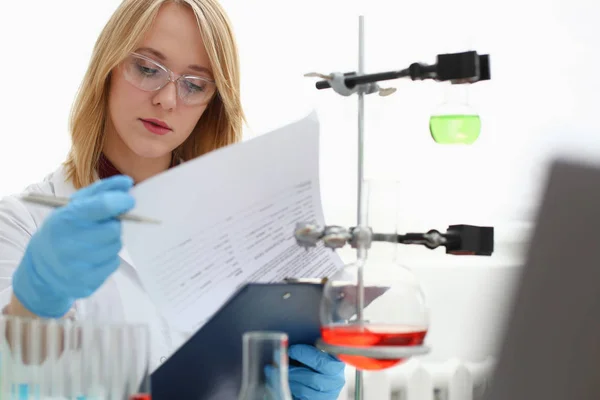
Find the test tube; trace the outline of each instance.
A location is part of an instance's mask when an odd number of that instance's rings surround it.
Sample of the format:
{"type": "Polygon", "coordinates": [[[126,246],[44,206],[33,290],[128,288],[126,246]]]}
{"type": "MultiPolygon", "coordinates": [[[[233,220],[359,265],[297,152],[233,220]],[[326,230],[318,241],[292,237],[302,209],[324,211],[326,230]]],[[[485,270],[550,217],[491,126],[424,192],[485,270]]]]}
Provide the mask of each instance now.
{"type": "Polygon", "coordinates": [[[149,345],[149,331],[146,325],[120,323],[121,324],[104,324],[91,321],[79,321],[48,319],[31,319],[5,315],[0,317],[0,399],[23,400],[68,398],[80,400],[113,399],[150,400],[149,345]]]}

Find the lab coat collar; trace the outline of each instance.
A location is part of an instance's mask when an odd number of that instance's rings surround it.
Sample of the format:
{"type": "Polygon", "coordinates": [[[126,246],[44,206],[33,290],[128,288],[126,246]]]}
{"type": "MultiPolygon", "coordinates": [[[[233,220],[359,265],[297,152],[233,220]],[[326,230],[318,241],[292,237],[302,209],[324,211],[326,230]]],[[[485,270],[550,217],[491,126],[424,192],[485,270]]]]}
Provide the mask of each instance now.
{"type": "MultiPolygon", "coordinates": [[[[69,197],[77,191],[73,184],[71,180],[68,179],[66,174],[65,167],[61,165],[49,178],[51,183],[54,191],[54,195],[58,197],[69,197]]],[[[135,266],[129,255],[124,245],[119,254],[121,260],[135,269],[135,266]]]]}
{"type": "Polygon", "coordinates": [[[49,179],[53,187],[55,196],[60,197],[69,197],[77,191],[71,181],[67,179],[65,168],[64,166],[61,166],[51,175],[49,179]]]}

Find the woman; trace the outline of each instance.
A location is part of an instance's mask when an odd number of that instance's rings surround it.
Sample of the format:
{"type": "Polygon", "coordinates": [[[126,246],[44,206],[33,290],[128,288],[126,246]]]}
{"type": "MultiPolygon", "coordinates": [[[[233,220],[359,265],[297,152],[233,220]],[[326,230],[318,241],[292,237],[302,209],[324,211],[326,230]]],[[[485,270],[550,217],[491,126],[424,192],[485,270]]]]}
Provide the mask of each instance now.
{"type": "MultiPolygon", "coordinates": [[[[143,322],[150,326],[152,337],[151,361],[154,369],[178,348],[186,337],[169,328],[143,289],[135,268],[121,252],[121,225],[116,216],[132,209],[135,203],[128,192],[132,186],[179,163],[240,140],[244,117],[241,105],[237,47],[227,16],[216,0],[124,0],[100,35],[73,109],[71,124],[72,148],[66,163],[39,183],[29,186],[25,191],[72,197],[72,203],[53,212],[35,208],[27,209],[17,196],[6,197],[0,204],[0,300],[5,314],[41,318],[60,318],[69,317],[99,321],[143,322]]],[[[309,367],[290,367],[290,386],[295,398],[336,399],[344,383],[342,363],[310,346],[292,346],[289,350],[290,357],[309,367]]]]}

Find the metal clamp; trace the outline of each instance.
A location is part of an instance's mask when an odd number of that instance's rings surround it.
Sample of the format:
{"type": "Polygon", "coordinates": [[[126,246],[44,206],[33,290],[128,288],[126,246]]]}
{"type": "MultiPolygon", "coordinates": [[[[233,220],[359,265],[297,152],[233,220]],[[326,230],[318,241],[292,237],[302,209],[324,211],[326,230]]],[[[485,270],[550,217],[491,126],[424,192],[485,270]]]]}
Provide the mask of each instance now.
{"type": "Polygon", "coordinates": [[[347,97],[360,91],[363,94],[368,94],[377,93],[381,96],[387,96],[396,92],[396,88],[391,87],[385,88],[381,88],[377,82],[371,82],[358,85],[354,85],[350,87],[346,84],[346,79],[357,76],[357,73],[345,73],[335,72],[328,74],[323,74],[316,72],[312,72],[304,75],[306,77],[318,77],[327,81],[332,89],[337,93],[343,96],[347,97]]]}
{"type": "Polygon", "coordinates": [[[358,85],[351,88],[348,88],[345,83],[345,79],[347,76],[342,73],[334,72],[330,76],[329,82],[333,90],[337,93],[343,96],[349,96],[357,92],[359,88],[358,85]]]}
{"type": "Polygon", "coordinates": [[[327,226],[323,227],[317,224],[304,222],[298,222],[294,234],[298,245],[307,249],[310,247],[316,247],[319,241],[323,242],[324,247],[329,248],[333,250],[342,248],[348,243],[354,248],[360,247],[366,249],[370,248],[373,238],[373,234],[371,229],[367,227],[363,228],[357,227],[349,229],[339,226],[327,226]]]}

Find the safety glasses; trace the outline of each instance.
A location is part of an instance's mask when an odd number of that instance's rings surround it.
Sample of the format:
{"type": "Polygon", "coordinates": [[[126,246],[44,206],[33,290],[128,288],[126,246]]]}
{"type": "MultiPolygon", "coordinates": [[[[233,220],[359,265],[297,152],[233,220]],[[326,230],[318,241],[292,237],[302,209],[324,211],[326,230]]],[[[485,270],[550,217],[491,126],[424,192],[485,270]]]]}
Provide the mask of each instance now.
{"type": "Polygon", "coordinates": [[[192,106],[205,105],[211,100],[216,91],[216,83],[212,80],[207,78],[190,75],[177,75],[167,68],[150,58],[141,54],[135,53],[131,53],[124,63],[124,75],[126,80],[133,85],[143,91],[157,91],[166,86],[169,82],[173,82],[176,86],[178,98],[185,104],[192,106]]]}

